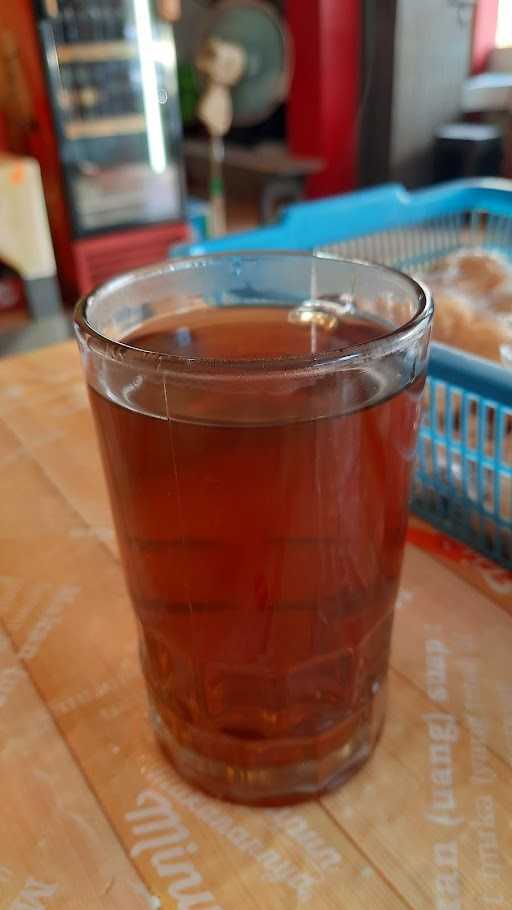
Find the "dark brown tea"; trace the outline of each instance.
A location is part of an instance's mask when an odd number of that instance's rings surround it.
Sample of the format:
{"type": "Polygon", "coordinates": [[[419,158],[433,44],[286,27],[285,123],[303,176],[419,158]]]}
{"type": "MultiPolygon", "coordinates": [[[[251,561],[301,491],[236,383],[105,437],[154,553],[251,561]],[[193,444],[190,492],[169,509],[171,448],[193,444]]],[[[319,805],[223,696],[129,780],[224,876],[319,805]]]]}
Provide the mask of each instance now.
{"type": "MultiPolygon", "coordinates": [[[[126,575],[141,630],[142,662],[161,739],[181,772],[215,794],[257,802],[278,800],[291,775],[303,781],[303,794],[340,782],[335,769],[351,770],[365,760],[381,729],[394,603],[401,565],[422,380],[411,382],[391,355],[355,372],[284,381],[256,397],[242,374],[235,394],[220,383],[201,383],[183,406],[182,393],[162,376],[164,413],[154,406],[155,391],[134,382],[135,392],[110,399],[90,390],[126,575]],[[324,403],[312,409],[313,395],[324,403]]],[[[371,341],[386,331],[379,323],[349,316],[338,318],[327,313],[318,318],[275,306],[198,309],[143,329],[126,339],[127,344],[151,351],[222,360],[322,354],[371,341]]]]}

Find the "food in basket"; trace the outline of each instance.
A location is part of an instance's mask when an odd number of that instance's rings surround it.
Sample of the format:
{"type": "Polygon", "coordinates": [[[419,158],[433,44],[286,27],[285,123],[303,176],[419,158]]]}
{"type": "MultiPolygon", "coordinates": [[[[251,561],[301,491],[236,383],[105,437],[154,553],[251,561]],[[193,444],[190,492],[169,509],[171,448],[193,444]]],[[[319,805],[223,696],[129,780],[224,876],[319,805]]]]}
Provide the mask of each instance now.
{"type": "MultiPolygon", "coordinates": [[[[477,250],[455,253],[435,263],[423,277],[431,287],[436,305],[433,332],[434,339],[475,355],[512,367],[512,264],[498,254],[477,250]]],[[[510,478],[501,476],[497,488],[493,470],[487,469],[480,475],[477,470],[477,454],[483,445],[483,453],[490,458],[502,457],[510,463],[512,456],[512,425],[508,417],[503,426],[503,452],[494,452],[496,429],[494,412],[480,412],[475,401],[470,402],[463,419],[460,396],[453,396],[448,408],[446,385],[442,384],[435,388],[435,401],[432,400],[433,388],[427,388],[424,401],[427,423],[432,423],[439,441],[434,444],[436,448],[436,470],[448,486],[456,485],[467,498],[477,504],[481,499],[485,508],[492,511],[496,508],[504,521],[510,519],[512,503],[510,478]],[[458,440],[474,455],[469,457],[464,474],[462,457],[455,449],[448,457],[448,449],[443,440],[458,440]],[[480,428],[480,420],[485,420],[484,428],[480,428]]]]}
{"type": "Polygon", "coordinates": [[[477,309],[461,297],[453,293],[436,292],[434,288],[434,296],[436,307],[433,329],[433,339],[458,348],[470,353],[498,362],[505,362],[503,347],[512,344],[512,323],[508,323],[489,312],[477,309]]]}
{"type": "Polygon", "coordinates": [[[498,287],[489,298],[489,306],[492,312],[499,315],[499,316],[512,317],[512,287],[507,285],[504,289],[502,286],[498,287]]]}
{"type": "Polygon", "coordinates": [[[432,333],[434,340],[440,341],[447,344],[456,345],[458,332],[462,323],[467,319],[468,313],[468,306],[466,301],[454,292],[450,293],[442,291],[436,292],[434,288],[435,314],[432,333]]]}
{"type": "Polygon", "coordinates": [[[510,366],[510,352],[512,344],[512,265],[502,255],[477,249],[472,251],[463,250],[449,255],[433,264],[424,277],[432,289],[436,305],[433,332],[434,339],[468,352],[510,366]]]}
{"type": "Polygon", "coordinates": [[[505,282],[512,274],[507,260],[497,254],[479,250],[471,251],[462,250],[440,260],[432,266],[430,273],[435,281],[471,295],[476,296],[487,294],[505,282]]]}
{"type": "Polygon", "coordinates": [[[470,353],[498,362],[505,363],[503,347],[512,345],[512,326],[506,324],[495,318],[490,314],[477,314],[466,326],[462,326],[462,338],[461,347],[470,353]]]}

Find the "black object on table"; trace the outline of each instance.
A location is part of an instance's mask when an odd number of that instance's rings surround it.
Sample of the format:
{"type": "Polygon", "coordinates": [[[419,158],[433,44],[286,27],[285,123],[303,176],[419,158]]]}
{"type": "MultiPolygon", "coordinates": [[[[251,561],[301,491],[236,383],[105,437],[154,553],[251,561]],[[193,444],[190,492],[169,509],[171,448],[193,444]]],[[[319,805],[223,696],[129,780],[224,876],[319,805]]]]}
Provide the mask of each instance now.
{"type": "Polygon", "coordinates": [[[503,131],[496,125],[468,122],[457,122],[444,125],[435,132],[434,165],[434,182],[441,182],[460,178],[494,176],[500,175],[503,158],[503,131]]]}

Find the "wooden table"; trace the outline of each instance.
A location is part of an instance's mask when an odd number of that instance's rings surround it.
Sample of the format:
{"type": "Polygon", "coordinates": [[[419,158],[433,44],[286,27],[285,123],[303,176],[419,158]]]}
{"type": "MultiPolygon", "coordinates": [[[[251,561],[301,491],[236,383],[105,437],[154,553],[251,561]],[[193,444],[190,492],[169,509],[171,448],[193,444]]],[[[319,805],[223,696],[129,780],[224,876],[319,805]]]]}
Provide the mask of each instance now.
{"type": "Polygon", "coordinates": [[[422,526],[412,527],[398,604],[390,676],[390,704],[384,735],[373,759],[348,785],[320,801],[280,810],[252,810],[225,805],[199,794],[180,781],[156,747],[147,719],[132,616],[124,586],[77,353],[70,342],[0,363],[0,593],[0,907],[4,910],[31,908],[169,908],[211,910],[318,908],[446,910],[511,910],[512,901],[512,576],[422,526]]]}

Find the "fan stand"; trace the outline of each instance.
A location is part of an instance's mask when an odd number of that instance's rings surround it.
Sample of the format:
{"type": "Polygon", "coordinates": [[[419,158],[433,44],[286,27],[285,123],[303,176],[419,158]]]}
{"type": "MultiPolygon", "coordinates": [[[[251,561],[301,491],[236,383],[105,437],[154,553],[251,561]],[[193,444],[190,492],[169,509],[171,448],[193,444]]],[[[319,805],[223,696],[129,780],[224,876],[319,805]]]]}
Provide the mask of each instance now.
{"type": "Polygon", "coordinates": [[[206,87],[198,106],[198,116],[208,131],[210,139],[210,192],[211,214],[210,232],[213,237],[226,233],[226,207],[223,175],[224,145],[223,138],[230,128],[233,118],[233,108],[230,89],[240,80],[245,70],[246,60],[245,52],[241,47],[212,37],[205,44],[196,62],[197,68],[207,79],[206,87]]]}

